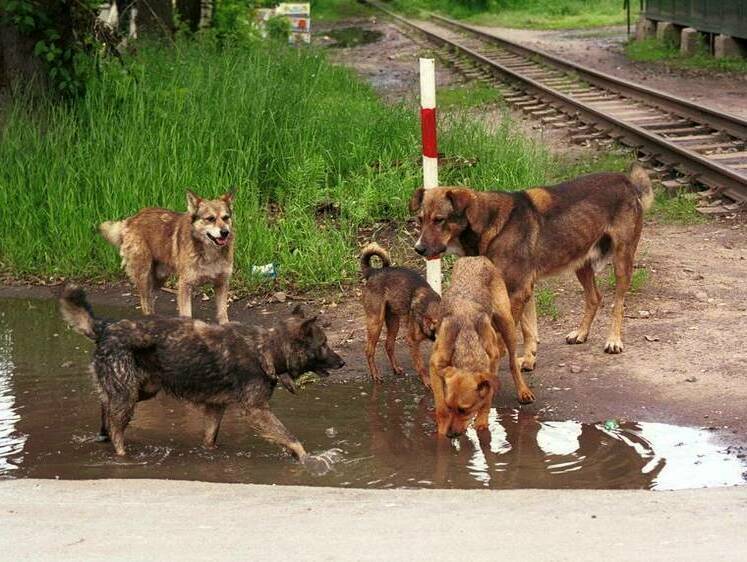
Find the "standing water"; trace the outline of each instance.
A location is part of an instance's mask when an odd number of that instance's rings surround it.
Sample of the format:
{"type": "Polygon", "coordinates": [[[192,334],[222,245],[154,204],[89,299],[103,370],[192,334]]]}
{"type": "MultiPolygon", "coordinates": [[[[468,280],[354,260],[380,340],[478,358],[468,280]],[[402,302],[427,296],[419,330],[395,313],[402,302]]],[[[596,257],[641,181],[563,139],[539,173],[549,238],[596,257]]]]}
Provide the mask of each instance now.
{"type": "MultiPolygon", "coordinates": [[[[455,442],[435,439],[431,399],[413,376],[385,385],[328,382],[309,386],[295,397],[279,389],[271,401],[271,408],[311,452],[337,451],[331,471],[321,476],[312,475],[282,451],[251,434],[237,408],[228,411],[218,439],[219,449],[208,451],[200,447],[202,415],[194,408],[163,395],[139,405],[127,433],[128,458],[116,458],[109,443],[96,443],[100,406],[87,370],[92,343],[63,326],[53,300],[0,300],[0,478],[26,477],[76,479],[109,478],[156,478],[230,482],[384,488],[633,488],[658,490],[745,484],[747,467],[744,460],[725,453],[712,431],[655,423],[623,423],[618,427],[565,421],[547,421],[517,410],[492,411],[489,432],[470,432],[455,442]]],[[[96,307],[98,315],[111,317],[135,316],[131,310],[96,307]]]]}

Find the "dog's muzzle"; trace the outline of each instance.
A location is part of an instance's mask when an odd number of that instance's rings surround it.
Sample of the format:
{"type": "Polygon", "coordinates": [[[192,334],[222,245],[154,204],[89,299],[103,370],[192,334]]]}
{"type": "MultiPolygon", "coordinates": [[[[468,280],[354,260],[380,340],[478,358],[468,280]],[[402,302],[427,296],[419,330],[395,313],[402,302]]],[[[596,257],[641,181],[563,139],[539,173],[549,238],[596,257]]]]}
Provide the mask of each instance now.
{"type": "Polygon", "coordinates": [[[225,246],[228,242],[230,238],[230,231],[223,228],[220,232],[220,236],[216,237],[207,232],[208,238],[215,244],[218,246],[225,246]]]}

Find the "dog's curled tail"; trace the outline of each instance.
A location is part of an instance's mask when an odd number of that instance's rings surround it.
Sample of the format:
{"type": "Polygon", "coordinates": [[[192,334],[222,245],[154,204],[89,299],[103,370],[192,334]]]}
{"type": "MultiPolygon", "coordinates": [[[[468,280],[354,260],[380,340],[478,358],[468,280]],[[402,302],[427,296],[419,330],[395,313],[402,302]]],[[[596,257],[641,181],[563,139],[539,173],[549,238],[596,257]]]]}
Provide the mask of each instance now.
{"type": "Polygon", "coordinates": [[[125,224],[125,221],[106,221],[99,226],[99,230],[102,235],[108,242],[117,247],[121,246],[122,242],[122,236],[125,224]]]}
{"type": "Polygon", "coordinates": [[[652,206],[654,199],[654,195],[651,181],[644,167],[635,161],[632,166],[629,175],[629,179],[636,189],[638,193],[644,212],[648,210],[652,206]]]}
{"type": "Polygon", "coordinates": [[[65,285],[59,293],[60,309],[63,318],[70,327],[77,332],[93,340],[96,340],[99,332],[101,323],[94,318],[92,309],[88,301],[85,293],[83,289],[75,285],[65,285]]]}
{"type": "Polygon", "coordinates": [[[388,252],[376,243],[371,243],[362,250],[360,257],[360,262],[362,275],[366,280],[377,269],[371,266],[371,257],[377,256],[382,262],[382,268],[389,267],[391,264],[391,260],[388,252]]]}

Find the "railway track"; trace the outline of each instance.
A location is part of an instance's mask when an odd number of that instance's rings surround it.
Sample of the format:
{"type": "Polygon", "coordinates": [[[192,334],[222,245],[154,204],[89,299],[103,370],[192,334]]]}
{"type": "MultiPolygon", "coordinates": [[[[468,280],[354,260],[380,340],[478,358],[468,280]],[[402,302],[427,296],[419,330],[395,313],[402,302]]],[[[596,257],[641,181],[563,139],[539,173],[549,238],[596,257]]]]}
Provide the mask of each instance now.
{"type": "Polygon", "coordinates": [[[433,14],[425,23],[409,20],[389,10],[374,0],[366,0],[368,4],[384,12],[400,24],[422,36],[436,46],[436,54],[469,78],[491,83],[501,91],[505,100],[548,126],[568,129],[575,142],[613,139],[638,151],[640,159],[653,169],[669,191],[693,184],[701,184],[709,188],[703,195],[717,201],[700,209],[706,212],[734,211],[747,204],[747,120],[719,111],[585,67],[547,53],[500,38],[468,25],[433,14]],[[718,201],[721,195],[727,197],[731,202],[718,201]]]}

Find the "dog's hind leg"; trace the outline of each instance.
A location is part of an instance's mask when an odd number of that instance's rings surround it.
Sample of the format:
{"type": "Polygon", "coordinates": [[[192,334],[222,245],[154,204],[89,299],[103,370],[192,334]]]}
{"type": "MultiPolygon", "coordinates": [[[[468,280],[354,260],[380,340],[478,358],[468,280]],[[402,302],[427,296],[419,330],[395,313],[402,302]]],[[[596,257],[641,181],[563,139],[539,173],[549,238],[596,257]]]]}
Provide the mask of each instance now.
{"type": "Polygon", "coordinates": [[[376,348],[384,322],[385,310],[385,306],[383,303],[375,308],[366,306],[364,302],[364,307],[366,314],[367,338],[365,353],[369,369],[372,379],[376,382],[382,382],[382,378],[375,363],[375,354],[376,348]]]}
{"type": "Polygon", "coordinates": [[[616,280],[615,289],[615,298],[612,313],[612,319],[609,334],[604,350],[607,353],[616,354],[622,352],[624,348],[622,340],[622,326],[624,311],[624,300],[631,283],[634,262],[635,244],[631,248],[629,244],[620,243],[616,241],[614,251],[614,257],[613,262],[616,280]]]}
{"type": "Polygon", "coordinates": [[[203,407],[203,412],[205,417],[205,421],[203,442],[203,446],[207,448],[215,448],[215,445],[221,422],[225,412],[226,407],[225,405],[211,404],[205,404],[203,407]]]}
{"type": "Polygon", "coordinates": [[[124,432],[131,419],[134,412],[134,401],[118,401],[116,402],[110,402],[107,408],[108,416],[108,424],[110,437],[116,453],[120,457],[126,454],[124,442],[124,432]]]}
{"type": "Polygon", "coordinates": [[[586,264],[575,272],[578,279],[584,289],[585,303],[585,309],[583,318],[578,329],[570,333],[566,337],[566,343],[571,344],[578,344],[583,343],[587,340],[590,329],[601,302],[602,296],[596,285],[594,270],[592,264],[587,262],[586,264]]]}
{"type": "Polygon", "coordinates": [[[144,315],[150,315],[154,313],[154,301],[153,288],[154,268],[153,259],[149,251],[145,245],[138,240],[134,239],[129,239],[124,242],[121,252],[125,256],[126,270],[128,276],[132,282],[137,288],[141,305],[141,310],[144,315]]]}
{"type": "Polygon", "coordinates": [[[396,339],[400,325],[400,317],[390,311],[385,311],[385,320],[387,329],[387,333],[385,343],[385,350],[391,365],[393,372],[398,375],[404,375],[404,370],[397,364],[397,360],[394,352],[395,350],[396,339]]]}
{"type": "Polygon", "coordinates": [[[246,414],[250,424],[260,436],[268,441],[282,446],[286,448],[298,459],[303,461],[307,454],[301,443],[292,435],[278,418],[266,407],[250,407],[246,408],[246,414]]]}
{"type": "Polygon", "coordinates": [[[100,429],[99,433],[96,438],[96,441],[101,442],[108,442],[110,439],[108,427],[108,414],[104,403],[101,403],[101,422],[100,429]]]}

